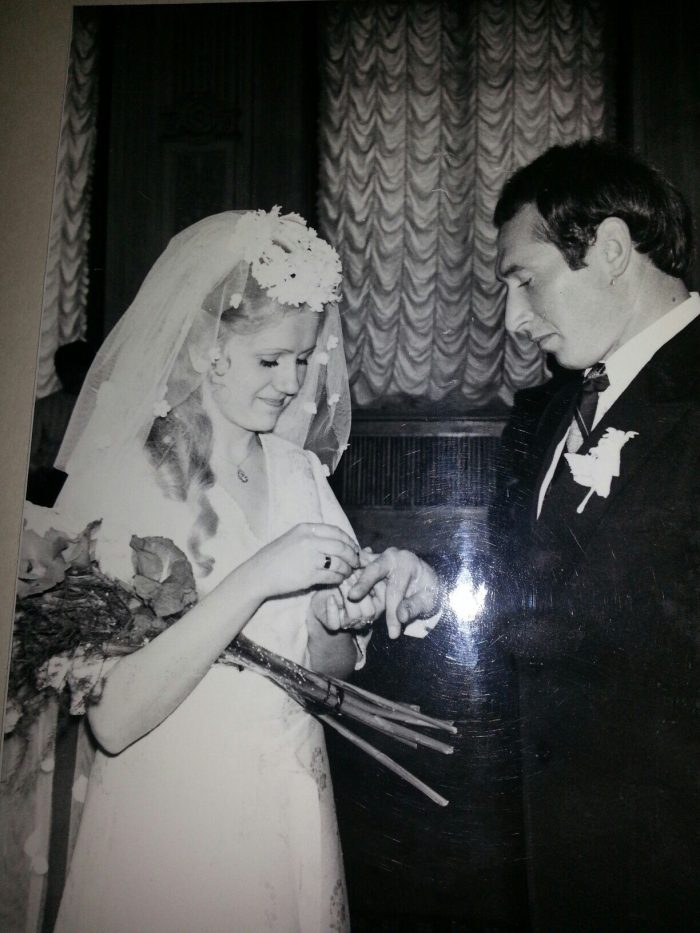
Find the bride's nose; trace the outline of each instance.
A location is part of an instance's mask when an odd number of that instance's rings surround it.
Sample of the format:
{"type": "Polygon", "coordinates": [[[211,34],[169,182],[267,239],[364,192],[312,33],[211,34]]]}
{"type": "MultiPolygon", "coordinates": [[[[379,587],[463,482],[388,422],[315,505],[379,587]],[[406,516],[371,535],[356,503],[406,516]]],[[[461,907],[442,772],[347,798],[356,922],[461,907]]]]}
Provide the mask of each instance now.
{"type": "Polygon", "coordinates": [[[289,358],[279,361],[275,374],[274,382],[273,382],[275,389],[281,393],[292,396],[297,394],[301,385],[301,381],[295,357],[291,355],[289,358]]]}

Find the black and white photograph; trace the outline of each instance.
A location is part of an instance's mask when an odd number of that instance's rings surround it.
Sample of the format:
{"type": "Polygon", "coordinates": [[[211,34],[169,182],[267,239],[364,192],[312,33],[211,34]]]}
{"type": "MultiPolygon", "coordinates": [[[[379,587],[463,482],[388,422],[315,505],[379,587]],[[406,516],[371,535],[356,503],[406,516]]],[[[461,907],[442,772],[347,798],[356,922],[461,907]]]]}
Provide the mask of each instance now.
{"type": "Polygon", "coordinates": [[[645,933],[700,929],[700,673],[700,303],[695,241],[700,207],[700,13],[679,0],[663,4],[594,0],[252,0],[245,2],[8,2],[0,17],[2,192],[7,208],[2,265],[2,572],[7,673],[0,782],[0,926],[9,933],[645,933]]]}

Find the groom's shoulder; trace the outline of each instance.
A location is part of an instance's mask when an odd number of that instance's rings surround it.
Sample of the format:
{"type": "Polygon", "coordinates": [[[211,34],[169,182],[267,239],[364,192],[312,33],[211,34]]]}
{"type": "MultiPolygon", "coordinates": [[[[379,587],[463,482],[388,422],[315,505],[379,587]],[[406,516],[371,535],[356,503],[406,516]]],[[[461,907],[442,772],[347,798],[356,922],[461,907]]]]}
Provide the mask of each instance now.
{"type": "Polygon", "coordinates": [[[687,397],[691,401],[697,402],[700,397],[700,316],[690,321],[683,329],[676,333],[658,349],[649,361],[643,368],[642,372],[648,375],[654,392],[661,400],[687,397]]]}

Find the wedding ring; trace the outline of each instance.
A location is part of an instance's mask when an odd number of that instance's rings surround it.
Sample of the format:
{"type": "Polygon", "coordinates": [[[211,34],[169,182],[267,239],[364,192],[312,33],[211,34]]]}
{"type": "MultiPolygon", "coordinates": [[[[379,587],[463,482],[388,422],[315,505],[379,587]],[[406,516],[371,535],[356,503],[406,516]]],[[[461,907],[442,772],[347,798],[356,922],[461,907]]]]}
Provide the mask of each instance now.
{"type": "Polygon", "coordinates": [[[324,560],[323,569],[327,570],[330,569],[332,560],[330,555],[326,555],[324,560]]]}
{"type": "Polygon", "coordinates": [[[368,630],[374,623],[374,618],[371,617],[367,618],[363,618],[356,620],[352,620],[346,624],[340,626],[340,631],[350,631],[355,632],[360,631],[360,632],[368,630]]]}

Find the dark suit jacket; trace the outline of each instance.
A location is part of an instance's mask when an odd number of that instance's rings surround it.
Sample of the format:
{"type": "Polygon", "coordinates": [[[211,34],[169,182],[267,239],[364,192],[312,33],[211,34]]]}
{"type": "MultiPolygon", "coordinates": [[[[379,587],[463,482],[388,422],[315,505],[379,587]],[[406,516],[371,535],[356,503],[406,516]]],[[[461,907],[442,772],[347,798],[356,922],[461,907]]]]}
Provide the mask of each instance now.
{"type": "MultiPolygon", "coordinates": [[[[506,622],[504,643],[517,671],[526,855],[532,924],[539,931],[624,931],[700,929],[700,683],[698,657],[700,626],[700,320],[695,321],[657,353],[604,417],[580,453],[597,444],[607,427],[640,432],[621,451],[621,476],[613,481],[609,498],[593,496],[580,516],[575,512],[587,489],[574,483],[567,466],[559,470],[547,494],[540,520],[534,521],[539,480],[529,489],[528,543],[517,566],[510,558],[509,605],[502,611],[506,622]]],[[[544,474],[558,439],[569,424],[574,387],[566,387],[547,407],[533,446],[544,474]]]]}

